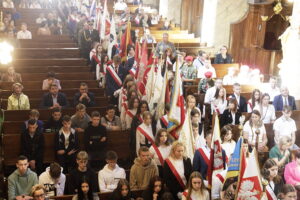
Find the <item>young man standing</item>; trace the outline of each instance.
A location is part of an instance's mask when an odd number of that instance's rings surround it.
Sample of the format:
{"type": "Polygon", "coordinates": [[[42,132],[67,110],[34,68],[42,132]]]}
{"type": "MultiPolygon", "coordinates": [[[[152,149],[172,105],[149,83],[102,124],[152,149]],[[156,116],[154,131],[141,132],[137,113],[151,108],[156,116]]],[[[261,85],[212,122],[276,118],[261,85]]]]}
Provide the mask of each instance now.
{"type": "Polygon", "coordinates": [[[28,200],[32,198],[29,195],[31,191],[32,186],[33,186],[38,183],[38,179],[36,173],[32,172],[28,167],[29,166],[28,159],[28,158],[24,156],[20,156],[16,164],[17,168],[8,178],[8,199],[11,200],[28,200]]]}

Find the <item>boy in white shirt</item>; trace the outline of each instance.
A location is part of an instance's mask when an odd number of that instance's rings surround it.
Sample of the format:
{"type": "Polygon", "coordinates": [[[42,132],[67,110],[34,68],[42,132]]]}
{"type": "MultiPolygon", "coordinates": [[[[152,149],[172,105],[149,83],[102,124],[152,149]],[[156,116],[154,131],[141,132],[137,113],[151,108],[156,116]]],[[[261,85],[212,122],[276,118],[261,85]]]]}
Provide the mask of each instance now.
{"type": "Polygon", "coordinates": [[[17,34],[17,39],[32,39],[32,35],[30,31],[27,30],[27,25],[26,23],[22,23],[21,25],[21,29],[17,34]]]}
{"type": "Polygon", "coordinates": [[[112,151],[108,151],[106,154],[106,161],[107,163],[101,171],[99,171],[98,178],[100,191],[101,193],[106,192],[111,192],[115,189],[117,188],[118,183],[120,179],[125,179],[126,177],[125,170],[117,165],[118,156],[117,156],[116,152],[112,151]]]}
{"type": "Polygon", "coordinates": [[[275,133],[275,137],[274,140],[276,144],[278,144],[281,137],[282,138],[284,136],[288,136],[291,138],[292,138],[291,146],[293,149],[293,146],[296,147],[295,144],[296,135],[295,134],[296,130],[297,130],[295,122],[291,117],[292,112],[292,108],[289,106],[284,106],[283,109],[282,113],[283,115],[274,122],[273,129],[275,133]]]}

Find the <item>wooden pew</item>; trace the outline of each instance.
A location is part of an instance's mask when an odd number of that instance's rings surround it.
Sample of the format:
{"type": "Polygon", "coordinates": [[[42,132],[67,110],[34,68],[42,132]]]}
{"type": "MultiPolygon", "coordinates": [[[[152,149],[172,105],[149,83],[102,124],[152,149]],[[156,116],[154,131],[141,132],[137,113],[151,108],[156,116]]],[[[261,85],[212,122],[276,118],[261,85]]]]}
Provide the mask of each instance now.
{"type": "MultiPolygon", "coordinates": [[[[47,91],[39,90],[26,90],[26,89],[22,92],[25,94],[30,98],[28,99],[35,98],[42,98],[43,96],[47,91]]],[[[62,92],[68,97],[73,97],[78,91],[79,86],[78,88],[66,89],[63,88],[61,91],[62,92]]],[[[103,97],[104,95],[104,89],[100,88],[90,88],[89,91],[94,93],[96,97],[103,97]]],[[[0,94],[1,98],[5,99],[9,99],[8,98],[11,94],[12,93],[11,90],[4,90],[0,92],[0,94]]]]}
{"type": "Polygon", "coordinates": [[[52,35],[48,36],[37,36],[33,37],[33,39],[29,41],[37,42],[46,43],[74,43],[74,42],[70,37],[69,35],[52,35]]]}
{"type": "Polygon", "coordinates": [[[223,78],[228,72],[228,68],[232,68],[231,67],[237,70],[239,70],[239,64],[237,63],[233,63],[231,64],[213,64],[211,65],[215,68],[217,77],[219,77],[223,78]]]}
{"type": "Polygon", "coordinates": [[[62,42],[55,43],[41,42],[33,40],[19,40],[21,49],[22,48],[73,48],[77,47],[76,43],[60,43],[62,42]]]}
{"type": "Polygon", "coordinates": [[[78,48],[59,48],[55,47],[57,48],[21,48],[15,49],[14,53],[14,57],[20,59],[28,59],[33,58],[31,59],[42,58],[69,58],[80,57],[80,53],[78,48]]]}
{"type": "MultiPolygon", "coordinates": [[[[244,93],[253,93],[251,92],[255,89],[257,89],[257,87],[252,85],[241,85],[241,92],[244,93]]],[[[227,95],[228,94],[232,94],[233,92],[233,86],[231,85],[225,85],[223,86],[226,90],[227,95]]]]}
{"type": "MultiPolygon", "coordinates": [[[[56,78],[59,80],[93,80],[95,76],[94,74],[88,71],[86,72],[74,73],[70,73],[71,71],[66,70],[66,72],[64,73],[56,73],[56,78]]],[[[44,73],[38,74],[40,73],[22,73],[22,81],[41,81],[45,79],[45,75],[44,73]]]]}
{"type": "MultiPolygon", "coordinates": [[[[35,98],[31,98],[30,101],[30,108],[33,109],[38,109],[40,108],[41,100],[40,98],[36,99],[35,98]]],[[[104,97],[95,97],[95,104],[96,102],[95,106],[106,106],[108,101],[108,99],[104,97]]],[[[7,99],[1,99],[1,108],[5,110],[6,110],[7,106],[7,99]]],[[[75,106],[73,104],[73,97],[67,97],[68,101],[71,106],[75,106]]]]}
{"type": "MultiPolygon", "coordinates": [[[[61,80],[60,83],[62,88],[64,89],[79,88],[80,84],[80,83],[84,82],[88,84],[89,88],[98,88],[99,84],[98,85],[98,81],[94,80],[61,80]]],[[[36,90],[41,90],[43,81],[23,81],[22,84],[23,85],[25,89],[36,90]]],[[[13,83],[14,82],[0,82],[0,89],[5,90],[11,90],[13,83]]]]}
{"type": "Polygon", "coordinates": [[[82,66],[87,64],[85,59],[81,58],[62,58],[58,59],[52,58],[54,59],[50,59],[44,58],[46,59],[17,59],[12,62],[12,64],[22,66],[43,66],[41,65],[50,66],[82,66]]]}
{"type": "Polygon", "coordinates": [[[72,72],[88,72],[90,71],[90,67],[86,66],[14,66],[14,67],[16,71],[17,72],[22,74],[27,72],[34,73],[45,73],[45,78],[47,72],[63,73],[72,72]]]}
{"type": "MultiPolygon", "coordinates": [[[[29,110],[4,110],[4,121],[24,121],[28,119],[29,115],[29,110]]],[[[51,110],[49,109],[38,109],[40,114],[39,120],[48,120],[51,116],[51,110]]],[[[87,109],[87,113],[90,114],[94,111],[97,111],[101,113],[105,113],[106,109],[106,107],[88,107],[87,109]]],[[[66,108],[61,110],[64,115],[67,115],[72,116],[74,113],[75,115],[76,109],[74,108],[66,108]]]]}
{"type": "MultiPolygon", "coordinates": [[[[124,159],[124,160],[128,159],[130,154],[129,143],[129,132],[123,131],[116,131],[107,133],[107,138],[106,151],[110,150],[115,151],[118,155],[119,159],[124,159]]],[[[7,166],[14,165],[20,153],[20,143],[21,137],[20,139],[21,133],[15,134],[9,134],[3,135],[2,141],[3,147],[4,165],[7,166]]],[[[44,163],[50,163],[56,160],[55,157],[54,145],[54,141],[55,133],[44,133],[45,141],[44,159],[44,163]]],[[[79,142],[82,150],[83,148],[84,140],[83,142],[84,133],[79,133],[79,142]]]]}

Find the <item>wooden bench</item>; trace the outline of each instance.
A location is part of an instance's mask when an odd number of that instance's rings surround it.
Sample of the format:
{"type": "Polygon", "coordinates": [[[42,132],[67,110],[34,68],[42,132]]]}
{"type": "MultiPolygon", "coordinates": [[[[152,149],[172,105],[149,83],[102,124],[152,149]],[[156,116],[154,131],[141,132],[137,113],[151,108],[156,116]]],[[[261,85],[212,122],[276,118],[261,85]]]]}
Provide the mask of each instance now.
{"type": "MultiPolygon", "coordinates": [[[[42,98],[43,96],[47,91],[39,90],[26,90],[26,89],[22,92],[25,94],[30,98],[28,99],[35,98],[42,98]]],[[[73,97],[78,91],[78,87],[76,88],[68,89],[64,89],[64,88],[60,91],[62,92],[68,97],[73,97]]],[[[103,97],[104,95],[104,89],[100,88],[90,88],[89,91],[94,93],[95,95],[95,97],[103,97]]],[[[12,94],[11,90],[4,90],[0,92],[0,94],[1,98],[6,99],[12,94]]]]}
{"type": "Polygon", "coordinates": [[[46,58],[44,57],[51,58],[69,58],[80,57],[80,53],[78,48],[19,48],[14,50],[14,57],[20,59],[28,59],[33,58],[31,59],[42,58],[46,58]]]}
{"type": "MultiPolygon", "coordinates": [[[[111,150],[117,153],[119,158],[124,160],[128,159],[130,154],[129,143],[129,132],[123,131],[113,131],[107,133],[107,140],[106,151],[111,150]]],[[[21,134],[19,133],[17,134],[9,134],[3,135],[2,141],[3,149],[3,157],[5,166],[10,166],[15,164],[17,158],[20,154],[20,150],[21,134]]],[[[44,133],[45,142],[44,157],[44,163],[50,163],[56,160],[55,158],[54,141],[55,133],[44,133]]],[[[82,151],[84,148],[84,142],[83,138],[85,133],[79,133],[79,141],[82,151]]]]}
{"type": "Polygon", "coordinates": [[[51,71],[57,73],[65,73],[70,72],[74,73],[83,72],[88,72],[90,71],[90,67],[86,66],[14,66],[16,72],[24,74],[23,73],[31,72],[29,73],[45,73],[45,77],[46,77],[46,73],[51,71]]]}
{"type": "MultiPolygon", "coordinates": [[[[88,71],[86,72],[80,72],[78,73],[69,71],[69,73],[67,69],[65,73],[56,73],[56,78],[59,80],[93,80],[95,76],[94,74],[88,71]]],[[[41,81],[45,79],[45,73],[22,73],[22,81],[41,81]]]]}
{"type": "Polygon", "coordinates": [[[79,58],[70,58],[50,59],[44,58],[46,59],[17,59],[12,62],[14,65],[23,66],[43,66],[41,65],[50,66],[82,66],[87,64],[85,59],[79,58]]]}
{"type": "Polygon", "coordinates": [[[41,42],[33,40],[19,40],[21,49],[22,48],[73,48],[77,47],[76,43],[63,43],[59,42],[55,43],[41,42]]]}
{"type": "MultiPolygon", "coordinates": [[[[98,81],[94,80],[61,80],[60,83],[62,88],[64,89],[79,88],[80,84],[80,83],[84,82],[88,84],[89,88],[98,88],[99,84],[98,85],[98,81]]],[[[41,90],[42,88],[43,81],[23,81],[22,84],[23,85],[25,89],[36,90],[41,90]]],[[[0,82],[0,89],[5,90],[11,90],[13,83],[11,82],[0,82]]]]}

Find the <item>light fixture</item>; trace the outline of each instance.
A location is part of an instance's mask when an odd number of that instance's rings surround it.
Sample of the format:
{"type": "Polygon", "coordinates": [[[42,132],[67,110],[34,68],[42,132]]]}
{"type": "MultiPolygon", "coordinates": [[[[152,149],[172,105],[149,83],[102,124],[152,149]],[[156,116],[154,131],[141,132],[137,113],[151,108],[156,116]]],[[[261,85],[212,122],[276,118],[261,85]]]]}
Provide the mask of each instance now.
{"type": "Polygon", "coordinates": [[[0,63],[4,65],[5,65],[11,62],[12,60],[12,56],[11,54],[14,49],[14,47],[5,41],[1,42],[0,43],[0,63]]]}

